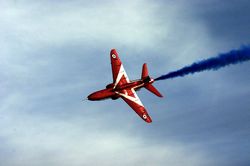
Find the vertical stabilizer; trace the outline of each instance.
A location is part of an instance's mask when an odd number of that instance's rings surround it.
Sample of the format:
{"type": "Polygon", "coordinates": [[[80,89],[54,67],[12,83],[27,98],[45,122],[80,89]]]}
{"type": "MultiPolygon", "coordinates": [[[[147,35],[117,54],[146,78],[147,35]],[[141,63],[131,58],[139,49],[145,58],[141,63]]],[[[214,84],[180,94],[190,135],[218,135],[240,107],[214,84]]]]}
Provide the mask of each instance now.
{"type": "Polygon", "coordinates": [[[148,77],[148,72],[147,65],[148,64],[144,63],[142,68],[142,72],[141,77],[143,79],[147,77],[148,77]]]}
{"type": "Polygon", "coordinates": [[[159,97],[163,97],[159,91],[153,86],[151,81],[153,80],[153,79],[149,77],[149,75],[147,65],[148,64],[144,63],[142,69],[141,79],[143,79],[146,84],[145,88],[154,94],[159,97]]]}

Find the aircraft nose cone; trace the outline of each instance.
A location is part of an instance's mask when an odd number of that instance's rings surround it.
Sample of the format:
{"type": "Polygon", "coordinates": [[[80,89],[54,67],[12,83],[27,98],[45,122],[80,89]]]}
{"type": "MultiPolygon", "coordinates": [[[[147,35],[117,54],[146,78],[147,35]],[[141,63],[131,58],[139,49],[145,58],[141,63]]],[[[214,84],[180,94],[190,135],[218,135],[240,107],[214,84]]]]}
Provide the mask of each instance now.
{"type": "Polygon", "coordinates": [[[91,94],[86,98],[89,100],[94,100],[94,98],[93,94],[91,94]]]}

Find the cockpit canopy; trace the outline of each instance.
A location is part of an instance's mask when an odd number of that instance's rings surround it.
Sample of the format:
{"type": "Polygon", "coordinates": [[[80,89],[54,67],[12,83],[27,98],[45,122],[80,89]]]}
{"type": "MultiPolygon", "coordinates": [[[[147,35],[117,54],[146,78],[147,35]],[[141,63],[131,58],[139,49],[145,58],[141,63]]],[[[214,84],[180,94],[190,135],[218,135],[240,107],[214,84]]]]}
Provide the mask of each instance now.
{"type": "Polygon", "coordinates": [[[113,88],[114,87],[114,83],[111,83],[107,85],[106,88],[108,89],[109,88],[113,88]]]}

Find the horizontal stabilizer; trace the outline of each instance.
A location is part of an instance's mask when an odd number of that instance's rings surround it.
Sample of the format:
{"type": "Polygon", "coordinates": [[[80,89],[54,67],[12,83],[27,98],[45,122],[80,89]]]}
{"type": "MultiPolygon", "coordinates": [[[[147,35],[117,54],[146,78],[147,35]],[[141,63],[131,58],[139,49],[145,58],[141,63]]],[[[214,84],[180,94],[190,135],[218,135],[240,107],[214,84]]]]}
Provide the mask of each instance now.
{"type": "Polygon", "coordinates": [[[159,97],[163,97],[159,91],[151,84],[149,84],[145,86],[145,88],[154,94],[159,97]]]}

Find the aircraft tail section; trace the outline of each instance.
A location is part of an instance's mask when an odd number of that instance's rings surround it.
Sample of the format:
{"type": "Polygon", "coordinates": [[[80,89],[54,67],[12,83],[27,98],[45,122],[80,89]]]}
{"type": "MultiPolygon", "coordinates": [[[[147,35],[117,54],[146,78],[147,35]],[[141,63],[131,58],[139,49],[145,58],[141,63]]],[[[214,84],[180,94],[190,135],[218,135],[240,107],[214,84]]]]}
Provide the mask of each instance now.
{"type": "Polygon", "coordinates": [[[144,63],[142,69],[142,71],[141,78],[144,79],[149,76],[148,73],[147,65],[148,64],[144,63]]]}
{"type": "Polygon", "coordinates": [[[145,86],[145,88],[154,94],[159,97],[163,97],[159,91],[151,84],[149,84],[145,86]]]}
{"type": "Polygon", "coordinates": [[[150,83],[152,80],[154,80],[150,78],[149,75],[147,65],[148,64],[144,63],[142,69],[141,79],[143,79],[145,83],[148,83],[150,84],[146,84],[145,88],[154,94],[159,97],[163,97],[159,91],[151,84],[153,83],[150,83]]]}

